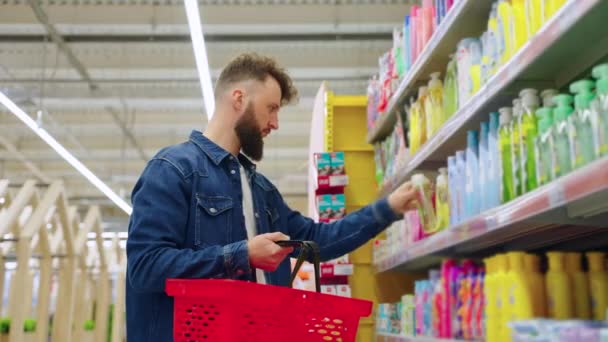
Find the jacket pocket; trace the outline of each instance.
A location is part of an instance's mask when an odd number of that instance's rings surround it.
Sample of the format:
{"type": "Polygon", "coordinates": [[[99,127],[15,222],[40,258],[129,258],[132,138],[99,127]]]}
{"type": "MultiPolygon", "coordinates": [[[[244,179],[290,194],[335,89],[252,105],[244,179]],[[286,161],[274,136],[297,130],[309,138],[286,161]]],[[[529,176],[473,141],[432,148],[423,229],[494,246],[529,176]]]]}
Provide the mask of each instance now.
{"type": "Polygon", "coordinates": [[[277,227],[280,216],[279,217],[279,212],[276,208],[272,207],[266,207],[265,209],[267,217],[270,230],[269,231],[271,232],[280,231],[280,227],[277,227]]]}
{"type": "Polygon", "coordinates": [[[231,197],[219,196],[208,196],[197,194],[197,204],[195,228],[195,248],[201,248],[206,246],[219,245],[223,246],[228,243],[228,238],[231,233],[232,227],[233,205],[233,201],[231,197]]]}

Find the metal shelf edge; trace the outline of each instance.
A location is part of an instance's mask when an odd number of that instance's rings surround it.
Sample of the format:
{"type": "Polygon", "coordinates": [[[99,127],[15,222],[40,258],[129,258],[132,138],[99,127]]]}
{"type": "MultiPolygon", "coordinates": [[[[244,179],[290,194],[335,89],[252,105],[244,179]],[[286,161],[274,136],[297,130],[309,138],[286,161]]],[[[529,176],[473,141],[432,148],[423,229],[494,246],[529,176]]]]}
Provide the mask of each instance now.
{"type": "Polygon", "coordinates": [[[428,238],[415,243],[403,251],[374,264],[377,272],[385,272],[406,264],[413,260],[431,256],[438,251],[445,249],[502,229],[525,219],[536,216],[558,207],[589,196],[599,192],[608,190],[608,157],[604,157],[548,184],[532,191],[512,201],[487,211],[455,227],[451,227],[428,238]]]}

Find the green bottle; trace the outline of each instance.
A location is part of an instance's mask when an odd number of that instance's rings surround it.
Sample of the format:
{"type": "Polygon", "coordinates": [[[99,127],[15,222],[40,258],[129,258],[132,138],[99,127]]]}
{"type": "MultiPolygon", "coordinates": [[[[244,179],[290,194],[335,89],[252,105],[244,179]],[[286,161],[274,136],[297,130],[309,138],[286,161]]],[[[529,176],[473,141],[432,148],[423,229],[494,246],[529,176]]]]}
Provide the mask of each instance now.
{"type": "Polygon", "coordinates": [[[570,172],[573,168],[573,162],[571,158],[570,137],[570,131],[569,126],[572,124],[570,118],[574,110],[571,105],[573,100],[572,96],[568,94],[561,94],[553,98],[557,106],[554,110],[554,138],[556,162],[555,167],[555,174],[557,178],[570,172]]]}
{"type": "Polygon", "coordinates": [[[599,146],[597,142],[596,129],[598,125],[596,113],[591,110],[591,104],[595,97],[593,90],[595,86],[594,82],[590,80],[581,80],[570,84],[570,91],[575,94],[574,98],[575,112],[572,118],[573,122],[571,136],[573,143],[572,148],[575,169],[589,163],[596,159],[599,155],[599,146]]]}
{"type": "Polygon", "coordinates": [[[596,86],[597,96],[596,100],[592,103],[592,108],[597,114],[598,123],[597,128],[597,135],[600,155],[608,155],[608,64],[602,64],[595,67],[592,72],[593,77],[597,79],[596,86]]]}
{"type": "Polygon", "coordinates": [[[535,156],[537,172],[537,177],[538,185],[543,185],[548,183],[556,178],[555,173],[555,166],[556,162],[554,141],[553,136],[553,112],[552,108],[544,107],[537,110],[538,124],[538,134],[535,140],[535,156]]]}
{"type": "Polygon", "coordinates": [[[457,66],[455,58],[455,55],[451,55],[447,66],[446,75],[444,80],[443,105],[443,122],[446,122],[458,109],[458,99],[457,72],[456,70],[457,66]]]}
{"type": "Polygon", "coordinates": [[[521,151],[521,139],[522,135],[521,124],[521,118],[523,114],[523,108],[521,104],[521,99],[518,98],[513,101],[513,117],[511,121],[511,156],[512,162],[511,162],[513,177],[512,175],[513,182],[514,198],[519,197],[522,193],[522,188],[521,151]]]}
{"type": "Polygon", "coordinates": [[[520,96],[522,107],[522,113],[520,117],[520,154],[521,176],[521,195],[535,189],[537,185],[535,155],[534,146],[534,142],[537,135],[537,122],[536,113],[540,105],[540,100],[537,89],[525,89],[520,92],[520,96]]]}
{"type": "Polygon", "coordinates": [[[512,143],[511,144],[512,136],[512,110],[509,106],[499,109],[499,149],[500,156],[499,157],[500,162],[501,186],[501,203],[505,203],[508,202],[514,198],[514,189],[512,167],[512,153],[511,149],[512,143]]]}

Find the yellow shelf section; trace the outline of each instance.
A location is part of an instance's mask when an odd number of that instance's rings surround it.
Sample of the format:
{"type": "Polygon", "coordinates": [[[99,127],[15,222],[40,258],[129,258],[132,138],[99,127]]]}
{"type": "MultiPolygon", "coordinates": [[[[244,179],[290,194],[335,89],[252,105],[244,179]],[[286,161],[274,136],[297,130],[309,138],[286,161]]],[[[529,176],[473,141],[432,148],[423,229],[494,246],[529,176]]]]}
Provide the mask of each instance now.
{"type": "Polygon", "coordinates": [[[331,91],[327,91],[326,96],[325,137],[325,149],[328,151],[373,151],[373,147],[366,142],[367,126],[367,100],[365,96],[340,95],[334,95],[331,91]]]}

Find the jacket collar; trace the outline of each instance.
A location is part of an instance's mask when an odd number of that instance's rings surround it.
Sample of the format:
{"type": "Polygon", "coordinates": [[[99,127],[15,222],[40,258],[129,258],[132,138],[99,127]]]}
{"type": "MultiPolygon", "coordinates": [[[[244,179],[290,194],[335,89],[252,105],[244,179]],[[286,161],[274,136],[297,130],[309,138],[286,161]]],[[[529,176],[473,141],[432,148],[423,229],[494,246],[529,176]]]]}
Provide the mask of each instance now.
{"type": "MultiPolygon", "coordinates": [[[[193,130],[190,135],[190,140],[196,145],[213,161],[215,165],[219,165],[222,161],[230,155],[230,153],[203,135],[201,131],[193,130]]],[[[251,172],[255,172],[257,166],[252,162],[245,156],[241,153],[239,153],[238,159],[241,164],[247,170],[251,172]]]]}

